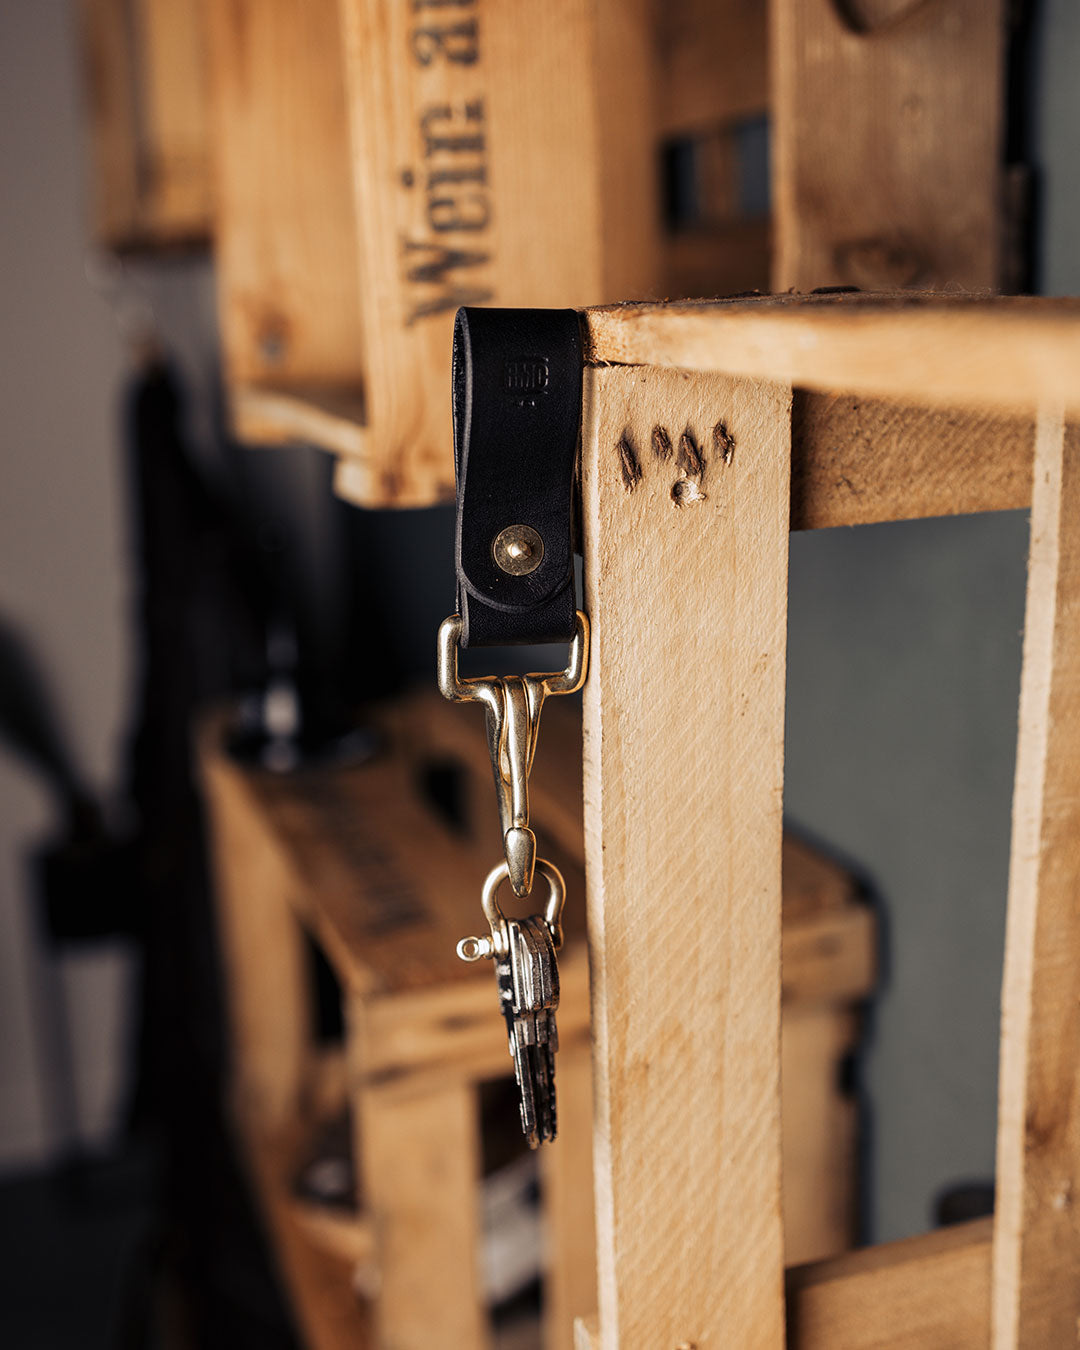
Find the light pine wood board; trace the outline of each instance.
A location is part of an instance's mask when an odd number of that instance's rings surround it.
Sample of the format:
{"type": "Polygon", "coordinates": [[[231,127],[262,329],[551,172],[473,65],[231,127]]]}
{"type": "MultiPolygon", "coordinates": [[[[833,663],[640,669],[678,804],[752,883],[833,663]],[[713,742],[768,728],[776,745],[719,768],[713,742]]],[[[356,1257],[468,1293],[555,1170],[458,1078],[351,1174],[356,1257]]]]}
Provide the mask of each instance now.
{"type": "Polygon", "coordinates": [[[366,427],[363,453],[348,463],[338,486],[351,500],[373,505],[420,505],[453,495],[449,405],[446,388],[454,311],[462,304],[577,306],[627,295],[654,294],[659,275],[659,236],[650,90],[652,18],[649,0],[553,0],[540,11],[523,0],[482,0],[450,6],[410,6],[394,0],[340,0],[345,24],[365,348],[366,427]]]}
{"type": "Polygon", "coordinates": [[[650,369],[587,370],[582,454],[586,605],[594,621],[590,678],[585,691],[585,819],[594,1039],[595,1159],[601,1345],[782,1346],[782,1241],[780,1201],[780,992],[781,818],[791,389],[778,384],[650,369]],[[744,450],[731,464],[699,458],[721,423],[744,450]],[[671,452],[653,450],[656,425],[665,426],[671,452]]]}
{"type": "Polygon", "coordinates": [[[547,1240],[547,1263],[543,1302],[544,1350],[573,1350],[573,1327],[575,1318],[596,1308],[596,1257],[591,1143],[592,1133],[592,1077],[590,1043],[587,1026],[575,1036],[567,1037],[560,1026],[560,1047],[557,1072],[559,1137],[542,1151],[539,1158],[547,1240]]]}
{"type": "Polygon", "coordinates": [[[711,130],[716,125],[766,113],[768,105],[768,84],[766,27],[769,7],[765,0],[657,0],[657,126],[662,135],[676,136],[711,130]]]}
{"type": "Polygon", "coordinates": [[[213,177],[210,156],[209,95],[203,0],[79,0],[80,32],[89,120],[94,229],[101,243],[110,249],[166,247],[207,242],[212,226],[213,177]]]}
{"type": "Polygon", "coordinates": [[[1076,898],[1080,864],[1080,528],[1080,429],[1065,422],[1059,406],[1040,412],[1036,448],[1002,1005],[992,1343],[997,1349],[1074,1344],[1080,1324],[1080,1227],[1076,1220],[1080,1182],[1080,916],[1076,898]]]}
{"type": "MultiPolygon", "coordinates": [[[[313,384],[353,393],[356,402],[363,375],[363,348],[341,28],[337,0],[213,0],[209,5],[218,210],[217,223],[218,298],[228,387],[234,390],[250,386],[305,390],[313,384]]],[[[311,430],[303,423],[296,434],[311,430]]]]}
{"type": "Polygon", "coordinates": [[[850,284],[867,290],[910,287],[980,290],[1000,285],[1003,241],[1003,145],[1005,0],[955,0],[931,5],[915,0],[775,0],[770,7],[773,196],[776,246],[772,287],[778,291],[850,284]]]}
{"type": "MultiPolygon", "coordinates": [[[[435,1333],[438,1345],[484,1348],[489,1344],[489,1329],[480,1288],[478,1255],[480,1244],[479,1188],[481,1173],[480,1142],[476,1094],[471,1083],[459,1081],[434,1092],[429,1086],[393,1085],[360,1091],[357,1097],[356,1152],[362,1163],[362,1189],[377,1241],[380,1273],[374,1302],[375,1344],[398,1350],[431,1350],[435,1333]]],[[[362,1020],[365,1009],[354,1000],[349,1012],[350,1020],[362,1020]]]]}
{"type": "Polygon", "coordinates": [[[312,1350],[371,1350],[375,1343],[371,1331],[370,1310],[357,1291],[356,1271],[371,1272],[376,1244],[371,1226],[365,1219],[337,1220],[335,1232],[325,1212],[297,1201],[291,1190],[299,1160],[302,1131],[293,1127],[270,1133],[258,1119],[237,1119],[244,1150],[244,1161],[264,1223],[273,1239],[272,1258],[283,1279],[305,1348],[312,1350]]]}
{"type": "Polygon", "coordinates": [[[143,118],[142,169],[145,195],[143,231],[161,242],[206,239],[212,232],[214,213],[211,147],[209,58],[204,0],[135,0],[132,11],[138,54],[139,93],[143,118]]]}
{"type": "Polygon", "coordinates": [[[1031,412],[1042,402],[1058,400],[1070,411],[1080,411],[1080,301],[1020,297],[980,299],[935,296],[849,295],[781,296],[655,305],[630,304],[592,309],[586,315],[589,340],[587,359],[596,364],[652,365],[787,381],[805,389],[899,399],[924,406],[975,407],[984,412],[1031,412]]]}
{"type": "Polygon", "coordinates": [[[298,897],[295,875],[281,843],[267,832],[265,819],[247,788],[242,775],[216,751],[217,723],[208,723],[201,737],[200,773],[209,808],[209,829],[230,1023],[232,1108],[238,1120],[258,1122],[260,1131],[271,1134],[291,1124],[302,1110],[313,1034],[306,956],[294,907],[298,897]]]}
{"type": "Polygon", "coordinates": [[[137,139],[135,90],[132,78],[131,30],[128,0],[79,0],[81,50],[85,96],[90,125],[91,185],[92,210],[95,233],[108,246],[114,246],[134,232],[139,212],[139,201],[136,154],[137,139]]]}

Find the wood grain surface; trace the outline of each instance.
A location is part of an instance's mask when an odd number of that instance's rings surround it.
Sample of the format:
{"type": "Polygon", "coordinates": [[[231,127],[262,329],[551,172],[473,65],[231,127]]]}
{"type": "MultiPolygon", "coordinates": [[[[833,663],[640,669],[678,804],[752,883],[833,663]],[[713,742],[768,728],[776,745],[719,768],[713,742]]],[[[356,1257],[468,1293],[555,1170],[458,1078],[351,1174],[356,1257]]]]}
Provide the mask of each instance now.
{"type": "Polygon", "coordinates": [[[1080,301],[1022,297],[976,299],[964,297],[843,294],[818,296],[779,296],[655,305],[626,304],[588,311],[589,359],[596,364],[652,365],[785,380],[805,389],[899,399],[925,407],[946,406],[1031,413],[1040,402],[1059,399],[1070,410],[1080,409],[1080,301]]]}
{"type": "Polygon", "coordinates": [[[1073,1345],[1080,1322],[1080,1232],[1076,1208],[1080,1187],[1080,914],[1076,901],[1080,855],[1080,429],[1065,422],[1059,406],[1040,412],[1036,449],[1002,1005],[992,1344],[998,1349],[1073,1345]]]}
{"type": "Polygon", "coordinates": [[[217,288],[228,387],[304,388],[312,385],[358,391],[364,375],[354,200],[352,188],[339,0],[216,0],[206,6],[210,19],[217,184],[217,288]]]}
{"type": "Polygon", "coordinates": [[[773,195],[775,232],[774,290],[851,284],[866,290],[897,288],[984,290],[1000,285],[1003,241],[1004,0],[944,0],[940,3],[882,0],[778,0],[770,7],[773,195]]]}
{"type": "Polygon", "coordinates": [[[763,382],[649,369],[587,370],[583,440],[583,498],[587,608],[594,619],[591,675],[585,691],[585,808],[594,1041],[595,1149],[601,1345],[778,1346],[783,1344],[782,1239],[780,1205],[780,1036],[781,812],[791,389],[763,382]],[[723,448],[731,436],[740,451],[727,463],[723,448]]]}

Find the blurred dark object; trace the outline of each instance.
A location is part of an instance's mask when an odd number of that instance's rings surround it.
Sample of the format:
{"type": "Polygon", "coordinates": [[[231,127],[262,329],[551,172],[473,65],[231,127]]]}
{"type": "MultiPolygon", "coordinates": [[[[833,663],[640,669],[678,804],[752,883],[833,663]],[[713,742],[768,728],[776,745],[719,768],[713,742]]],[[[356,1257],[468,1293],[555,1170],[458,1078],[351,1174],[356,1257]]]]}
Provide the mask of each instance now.
{"type": "Polygon", "coordinates": [[[151,352],[129,395],[127,430],[137,597],[138,698],[130,746],[128,794],[137,818],[134,857],[143,959],[137,1083],[132,1106],[132,1125],[157,1140],[162,1154],[162,1256],[181,1300],[192,1344],[209,1349],[247,1345],[284,1350],[296,1343],[223,1119],[224,1019],[201,807],[193,772],[191,722],[200,702],[228,691],[256,641],[265,608],[258,566],[235,515],[199,470],[185,440],[183,394],[176,375],[161,355],[151,352]]]}
{"type": "Polygon", "coordinates": [[[934,1206],[935,1222],[937,1226],[949,1226],[990,1216],[994,1213],[995,1188],[992,1181],[976,1180],[955,1184],[939,1193],[934,1206]]]}
{"type": "Polygon", "coordinates": [[[41,846],[34,857],[35,877],[43,908],[45,933],[53,943],[88,940],[130,931],[133,917],[132,874],[129,841],[108,824],[102,807],[86,783],[65,738],[47,679],[24,638],[10,622],[0,618],[0,739],[39,776],[54,803],[58,820],[56,834],[41,846]]]}

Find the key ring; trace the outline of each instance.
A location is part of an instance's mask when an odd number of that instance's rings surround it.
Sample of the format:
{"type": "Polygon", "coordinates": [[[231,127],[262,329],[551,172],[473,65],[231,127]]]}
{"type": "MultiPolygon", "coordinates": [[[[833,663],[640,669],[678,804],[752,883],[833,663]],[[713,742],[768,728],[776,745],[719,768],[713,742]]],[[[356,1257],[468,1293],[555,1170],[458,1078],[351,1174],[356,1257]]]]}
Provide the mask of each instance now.
{"type": "MultiPolygon", "coordinates": [[[[456,948],[459,958],[469,963],[480,959],[506,955],[508,951],[507,920],[496,895],[500,884],[510,876],[507,862],[501,862],[491,870],[484,882],[481,903],[491,929],[491,937],[467,937],[460,940],[456,948]]],[[[563,936],[561,918],[566,893],[565,882],[560,870],[548,860],[538,857],[534,868],[548,883],[548,898],[542,916],[550,931],[555,949],[561,948],[563,936]]]]}

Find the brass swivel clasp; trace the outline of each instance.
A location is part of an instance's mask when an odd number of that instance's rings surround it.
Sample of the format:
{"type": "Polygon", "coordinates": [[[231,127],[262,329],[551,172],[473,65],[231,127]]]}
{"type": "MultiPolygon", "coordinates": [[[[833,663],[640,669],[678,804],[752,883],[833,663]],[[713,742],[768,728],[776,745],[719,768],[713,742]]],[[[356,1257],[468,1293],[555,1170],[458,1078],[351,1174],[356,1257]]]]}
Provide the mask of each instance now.
{"type": "Polygon", "coordinates": [[[585,682],[588,667],[589,625],[586,615],[578,610],[566,670],[552,673],[461,678],[458,672],[458,656],[462,622],[460,615],[450,615],[440,626],[438,638],[438,683],[442,695],[452,702],[480,702],[484,705],[487,736],[505,848],[507,872],[513,890],[520,898],[531,891],[536,860],[536,838],[529,826],[528,778],[532,765],[542,707],[547,696],[578,692],[585,682]]]}

